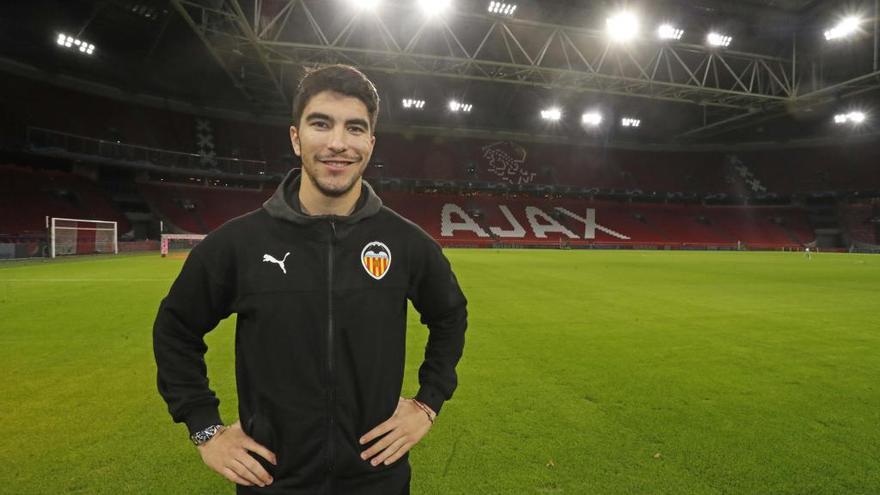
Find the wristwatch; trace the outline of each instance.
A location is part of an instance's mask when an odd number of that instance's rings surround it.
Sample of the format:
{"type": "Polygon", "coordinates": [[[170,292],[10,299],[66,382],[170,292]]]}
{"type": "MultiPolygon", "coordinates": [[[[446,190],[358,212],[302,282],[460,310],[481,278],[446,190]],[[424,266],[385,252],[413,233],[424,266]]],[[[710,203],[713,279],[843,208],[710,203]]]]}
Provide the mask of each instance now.
{"type": "Polygon", "coordinates": [[[194,445],[198,446],[202,445],[208,441],[215,436],[223,432],[226,428],[223,424],[216,424],[196,432],[191,435],[190,438],[194,444],[194,445]]]}

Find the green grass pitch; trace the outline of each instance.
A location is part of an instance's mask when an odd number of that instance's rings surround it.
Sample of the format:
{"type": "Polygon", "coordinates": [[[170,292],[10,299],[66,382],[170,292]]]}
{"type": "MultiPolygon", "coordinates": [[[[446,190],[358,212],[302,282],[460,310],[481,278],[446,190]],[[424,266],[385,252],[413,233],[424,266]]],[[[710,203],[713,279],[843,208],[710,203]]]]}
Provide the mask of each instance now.
{"type": "MultiPolygon", "coordinates": [[[[465,355],[459,367],[460,387],[430,433],[412,453],[414,494],[875,494],[880,490],[880,256],[819,253],[810,262],[798,253],[604,251],[447,250],[469,302],[470,320],[465,355]]],[[[0,278],[0,493],[202,494],[233,493],[233,487],[203,466],[182,425],[173,424],[156,390],[150,331],[155,311],[183,262],[153,254],[1,264],[0,278]]],[[[228,423],[236,418],[233,365],[233,318],[208,335],[210,376],[228,423]]],[[[416,373],[427,333],[411,310],[405,395],[416,391],[416,373]]]]}

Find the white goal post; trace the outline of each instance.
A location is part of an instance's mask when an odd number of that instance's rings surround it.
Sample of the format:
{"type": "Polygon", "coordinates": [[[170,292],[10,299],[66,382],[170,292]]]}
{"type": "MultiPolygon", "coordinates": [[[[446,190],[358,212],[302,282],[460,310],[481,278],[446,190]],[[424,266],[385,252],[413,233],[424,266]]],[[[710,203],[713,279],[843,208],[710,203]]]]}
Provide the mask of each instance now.
{"type": "Polygon", "coordinates": [[[195,234],[161,234],[161,241],[160,248],[161,256],[164,257],[168,255],[169,250],[172,246],[172,244],[176,245],[183,244],[183,248],[190,248],[206,237],[205,235],[195,234]]]}
{"type": "Polygon", "coordinates": [[[67,255],[94,254],[118,254],[117,222],[92,219],[78,219],[46,216],[46,221],[49,238],[50,254],[51,258],[67,255]]]}

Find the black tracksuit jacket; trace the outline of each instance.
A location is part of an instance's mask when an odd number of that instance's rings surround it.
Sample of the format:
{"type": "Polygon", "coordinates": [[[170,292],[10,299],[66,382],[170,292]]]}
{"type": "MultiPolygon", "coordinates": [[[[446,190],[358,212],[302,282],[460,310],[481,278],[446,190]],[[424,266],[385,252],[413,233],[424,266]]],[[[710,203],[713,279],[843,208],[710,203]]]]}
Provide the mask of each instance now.
{"type": "Polygon", "coordinates": [[[429,331],[416,398],[438,412],[457,386],[456,366],[462,354],[467,317],[466,300],[439,245],[423,230],[386,207],[365,181],[355,211],[349,216],[306,216],[298,205],[299,178],[290,173],[262,208],[230,221],[208,235],[190,253],[177,279],[160,305],[153,332],[159,389],[175,422],[185,422],[191,433],[220,422],[217,398],[209,386],[206,372],[204,335],[232,313],[236,313],[235,355],[239,416],[244,431],[277,455],[277,467],[257,457],[275,480],[266,488],[238,486],[238,493],[396,495],[408,485],[410,476],[408,454],[389,466],[372,466],[358,456],[368,447],[357,443],[360,437],[392,415],[398,403],[404,373],[407,299],[411,300],[429,331]]]}

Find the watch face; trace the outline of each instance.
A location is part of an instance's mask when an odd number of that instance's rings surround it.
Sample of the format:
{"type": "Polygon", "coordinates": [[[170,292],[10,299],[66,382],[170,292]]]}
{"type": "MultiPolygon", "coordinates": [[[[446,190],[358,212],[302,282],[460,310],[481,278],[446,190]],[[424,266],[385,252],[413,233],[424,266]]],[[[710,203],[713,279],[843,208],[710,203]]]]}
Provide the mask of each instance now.
{"type": "Polygon", "coordinates": [[[224,429],[224,425],[214,425],[196,432],[191,435],[191,439],[196,446],[201,445],[209,440],[218,433],[224,429]]]}

